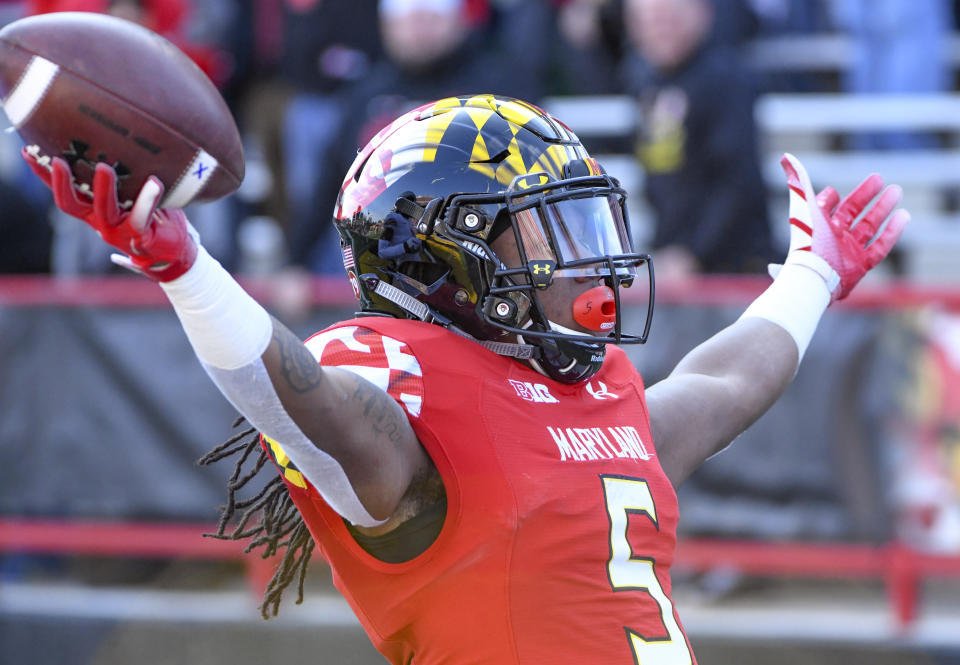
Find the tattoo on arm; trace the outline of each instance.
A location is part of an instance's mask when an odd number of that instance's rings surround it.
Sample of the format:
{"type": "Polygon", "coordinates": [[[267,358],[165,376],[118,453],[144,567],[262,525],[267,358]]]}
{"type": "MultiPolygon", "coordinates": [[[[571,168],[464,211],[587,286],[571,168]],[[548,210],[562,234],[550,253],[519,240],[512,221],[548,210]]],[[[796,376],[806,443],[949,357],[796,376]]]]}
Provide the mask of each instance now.
{"type": "Polygon", "coordinates": [[[274,318],[273,323],[273,340],[277,347],[281,360],[281,373],[290,389],[299,393],[308,392],[320,384],[323,378],[323,373],[315,358],[303,344],[300,339],[281,323],[274,318]]]}
{"type": "MultiPolygon", "coordinates": [[[[280,373],[289,390],[299,393],[306,393],[320,385],[324,378],[323,370],[313,355],[304,345],[299,338],[281,323],[274,318],[273,341],[281,360],[280,373]]],[[[367,381],[359,377],[355,377],[355,386],[349,399],[362,408],[362,416],[376,435],[395,445],[400,445],[409,426],[404,413],[389,395],[367,381]]]]}
{"type": "Polygon", "coordinates": [[[406,418],[401,411],[396,408],[396,404],[391,397],[365,380],[358,379],[352,398],[363,406],[363,415],[366,421],[378,435],[382,436],[395,445],[399,443],[405,430],[406,418]]]}

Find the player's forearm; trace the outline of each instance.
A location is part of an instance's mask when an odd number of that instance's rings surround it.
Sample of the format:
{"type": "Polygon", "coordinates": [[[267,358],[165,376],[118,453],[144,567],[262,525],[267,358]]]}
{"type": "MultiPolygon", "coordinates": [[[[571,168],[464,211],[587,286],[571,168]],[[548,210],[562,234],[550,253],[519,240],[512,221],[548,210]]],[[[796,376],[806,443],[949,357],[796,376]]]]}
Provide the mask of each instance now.
{"type": "Polygon", "coordinates": [[[651,387],[647,394],[652,427],[663,467],[676,487],[708,457],[720,451],[764,413],[782,394],[792,379],[829,299],[829,293],[818,275],[802,266],[787,266],[765,293],[759,297],[736,322],[698,346],[685,356],[667,379],[651,387]]]}
{"type": "MultiPolygon", "coordinates": [[[[256,418],[259,404],[265,399],[276,400],[299,428],[304,429],[306,417],[312,422],[321,420],[326,403],[337,401],[336,388],[323,383],[324,370],[298,337],[277,321],[228,274],[218,262],[201,249],[195,265],[180,279],[161,284],[171,301],[197,357],[214,376],[215,382],[228,399],[249,419],[256,418]],[[237,386],[223,379],[231,373],[260,363],[271,380],[257,387],[258,392],[250,392],[253,385],[249,380],[237,386]]],[[[280,432],[272,431],[270,419],[259,424],[266,435],[277,440],[280,432]]]]}
{"type": "MultiPolygon", "coordinates": [[[[290,415],[274,386],[263,358],[276,362],[267,350],[276,345],[275,323],[263,307],[247,294],[217,262],[201,249],[195,263],[181,278],[161,284],[172,304],[195,352],[208,374],[227,399],[263,434],[279,442],[288,456],[338,512],[356,524],[372,526],[379,523],[360,500],[342,466],[333,456],[317,447],[290,415]]],[[[302,352],[296,371],[303,387],[318,384],[323,373],[307,349],[285,328],[277,324],[285,336],[293,337],[302,352]]]]}
{"type": "Polygon", "coordinates": [[[758,318],[765,319],[777,325],[789,334],[796,346],[797,353],[795,369],[804,355],[824,313],[831,302],[829,287],[818,273],[804,265],[794,264],[784,265],[774,282],[742,314],[741,319],[758,318]]]}
{"type": "Polygon", "coordinates": [[[751,383],[757,384],[761,390],[769,392],[789,383],[795,372],[798,356],[796,345],[780,326],[758,319],[742,318],[694,348],[675,367],[670,377],[686,374],[709,377],[727,382],[737,390],[733,392],[743,392],[742,384],[751,383]]]}
{"type": "Polygon", "coordinates": [[[674,374],[690,374],[715,379],[724,398],[715,401],[727,415],[719,420],[726,430],[722,437],[729,441],[748,427],[776,401],[789,385],[830,301],[830,294],[819,275],[802,265],[789,265],[784,267],[771,285],[750,305],[736,322],[690,352],[675,368],[674,374]]]}
{"type": "Polygon", "coordinates": [[[195,262],[185,274],[177,279],[160,284],[172,303],[194,351],[200,360],[210,366],[230,370],[245,366],[261,357],[272,337],[272,321],[266,310],[242,289],[214,258],[201,247],[195,262]]]}
{"type": "Polygon", "coordinates": [[[740,383],[760,383],[764,390],[769,390],[780,384],[786,385],[794,374],[830,301],[830,293],[819,274],[801,265],[786,265],[769,287],[747,308],[738,321],[694,349],[679,362],[672,375],[693,374],[712,377],[740,383]],[[758,319],[767,322],[763,325],[756,325],[758,319]]]}
{"type": "Polygon", "coordinates": [[[796,345],[784,330],[771,322],[752,318],[739,320],[689,352],[667,378],[650,387],[647,396],[652,431],[663,468],[676,488],[708,458],[723,449],[765,412],[783,393],[794,374],[797,358],[796,345]]]}
{"type": "Polygon", "coordinates": [[[709,406],[699,410],[709,422],[704,424],[718,436],[714,447],[718,449],[726,445],[762,415],[782,394],[793,378],[797,364],[797,350],[794,342],[784,330],[771,322],[751,318],[739,320],[694,349],[677,365],[670,378],[695,377],[700,394],[709,406]]]}

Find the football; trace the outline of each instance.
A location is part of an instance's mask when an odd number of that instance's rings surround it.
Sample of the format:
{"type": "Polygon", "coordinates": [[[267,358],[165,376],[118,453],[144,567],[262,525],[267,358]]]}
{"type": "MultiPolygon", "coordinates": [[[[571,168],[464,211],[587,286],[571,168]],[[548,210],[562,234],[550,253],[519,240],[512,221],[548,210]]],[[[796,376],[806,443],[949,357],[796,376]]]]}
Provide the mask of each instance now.
{"type": "Polygon", "coordinates": [[[158,34],[124,19],[94,13],[62,12],[27,17],[8,24],[0,32],[0,97],[5,113],[31,153],[41,159],[59,156],[69,161],[78,189],[89,192],[97,162],[112,164],[118,175],[118,196],[122,206],[130,206],[148,176],[155,175],[165,184],[163,207],[183,207],[194,201],[215,200],[236,190],[244,177],[243,147],[233,115],[213,83],[182,51],[158,34]]]}

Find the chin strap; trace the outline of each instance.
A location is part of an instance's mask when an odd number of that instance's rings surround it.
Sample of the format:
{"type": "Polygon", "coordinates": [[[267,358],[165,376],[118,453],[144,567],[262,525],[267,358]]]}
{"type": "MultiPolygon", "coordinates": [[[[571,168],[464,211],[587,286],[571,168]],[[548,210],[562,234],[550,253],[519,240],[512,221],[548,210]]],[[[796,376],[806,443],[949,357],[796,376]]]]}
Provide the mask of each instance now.
{"type": "Polygon", "coordinates": [[[448,325],[447,328],[457,334],[473,341],[493,352],[500,355],[528,361],[532,364],[535,364],[535,359],[539,353],[539,349],[532,345],[520,343],[497,342],[477,339],[468,333],[452,325],[448,325]]]}
{"type": "Polygon", "coordinates": [[[441,324],[446,326],[450,323],[448,319],[437,314],[426,305],[403,291],[385,282],[375,275],[367,273],[360,276],[368,290],[392,302],[422,321],[441,324]]]}
{"type": "MultiPolygon", "coordinates": [[[[589,371],[590,364],[579,358],[567,349],[562,349],[563,342],[555,340],[543,340],[542,343],[554,345],[555,353],[553,361],[550,356],[551,352],[538,346],[539,353],[528,361],[534,370],[547,377],[565,383],[574,383],[583,379],[592,374],[600,368],[589,371]],[[555,360],[568,363],[562,367],[556,364],[555,360]],[[577,375],[571,377],[569,373],[579,368],[577,375]],[[554,371],[548,370],[546,364],[554,371]]],[[[577,334],[577,332],[548,320],[551,330],[558,332],[570,334],[577,334]]],[[[532,318],[524,325],[524,329],[531,327],[533,323],[532,318]]],[[[519,341],[523,344],[524,338],[518,334],[519,341]]]]}
{"type": "Polygon", "coordinates": [[[539,354],[539,349],[533,345],[491,341],[478,339],[456,326],[447,318],[434,311],[428,306],[401,290],[391,285],[372,274],[365,274],[361,276],[367,289],[393,303],[422,321],[441,325],[451,331],[478,344],[499,355],[535,362],[533,359],[539,354]]]}
{"type": "MultiPolygon", "coordinates": [[[[535,359],[531,358],[529,362],[532,368],[543,376],[550,378],[556,378],[544,369],[541,363],[535,359]]],[[[571,360],[571,363],[567,367],[560,370],[560,374],[571,370],[576,364],[576,360],[571,360]]]]}

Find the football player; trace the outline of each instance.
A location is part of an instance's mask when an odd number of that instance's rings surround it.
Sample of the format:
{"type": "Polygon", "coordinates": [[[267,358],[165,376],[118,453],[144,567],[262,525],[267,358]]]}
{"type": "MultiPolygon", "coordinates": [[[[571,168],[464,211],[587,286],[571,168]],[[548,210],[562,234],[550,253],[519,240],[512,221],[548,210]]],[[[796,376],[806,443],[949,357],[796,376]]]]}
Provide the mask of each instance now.
{"type": "Polygon", "coordinates": [[[789,384],[826,307],[845,296],[888,253],[910,218],[898,205],[902,191],[873,174],[843,200],[829,187],[816,196],[801,163],[788,154],[782,160],[790,192],[791,247],[771,286],[734,323],[692,350],[666,379],[647,389],[619,345],[645,341],[654,303],[647,304],[645,330],[624,331],[621,288],[654,282],[649,256],[632,248],[623,188],[600,167],[566,126],[539,108],[517,100],[483,95],[446,99],[417,108],[386,127],[359,153],[342,186],[334,215],[347,272],[363,312],[301,341],[247,294],[200,244],[180,209],[156,209],[164,188],[150,179],[129,212],[117,207],[114,171],[98,165],[91,199],[75,190],[65,161],[26,159],[53,190],[58,207],[86,221],[123,254],[115,260],[157,281],[168,296],[199,359],[213,381],[251,425],[255,438],[224,443],[209,460],[241,452],[255,467],[231,481],[234,490],[270,459],[281,474],[253,498],[230,497],[226,515],[246,509],[233,534],[288,550],[263,607],[275,611],[280,591],[303,569],[315,542],[373,643],[392,663],[694,663],[694,657],[671,599],[670,569],[677,533],[676,487],[709,456],[722,449],[769,407],[789,384]]]}

